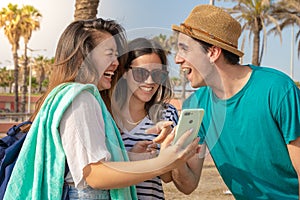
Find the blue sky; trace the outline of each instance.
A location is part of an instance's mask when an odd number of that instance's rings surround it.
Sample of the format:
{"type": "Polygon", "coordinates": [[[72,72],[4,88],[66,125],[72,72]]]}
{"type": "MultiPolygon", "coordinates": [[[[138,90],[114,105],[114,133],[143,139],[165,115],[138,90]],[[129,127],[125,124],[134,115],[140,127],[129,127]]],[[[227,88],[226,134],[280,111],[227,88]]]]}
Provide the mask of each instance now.
{"type": "MultiPolygon", "coordinates": [[[[180,23],[184,20],[195,5],[202,4],[208,4],[209,0],[143,0],[130,0],[126,1],[122,0],[100,0],[100,5],[98,11],[98,16],[101,17],[115,19],[124,26],[127,31],[128,38],[143,37],[150,37],[160,33],[168,35],[172,34],[171,25],[180,23]]],[[[33,0],[0,0],[0,8],[7,6],[9,2],[16,3],[20,5],[32,5],[42,13],[43,17],[41,23],[41,29],[33,33],[32,38],[29,43],[29,48],[36,50],[28,53],[33,56],[42,55],[49,57],[53,57],[58,39],[64,29],[73,19],[75,0],[53,0],[49,1],[33,0]]],[[[268,36],[267,48],[263,58],[262,65],[273,67],[291,76],[291,31],[290,29],[283,32],[283,41],[281,45],[278,37],[268,36]]],[[[11,46],[3,33],[3,28],[0,31],[0,66],[12,64],[11,46]]],[[[300,61],[297,57],[296,48],[295,44],[294,51],[294,61],[293,76],[294,80],[300,81],[300,61]]],[[[251,49],[252,41],[247,40],[245,49],[244,64],[250,63],[252,54],[251,49]]],[[[171,56],[170,61],[171,66],[170,70],[172,75],[178,74],[178,67],[174,63],[171,56]]],[[[227,7],[232,3],[224,3],[216,1],[216,6],[227,7]]],[[[22,44],[19,53],[22,54],[22,44]]]]}

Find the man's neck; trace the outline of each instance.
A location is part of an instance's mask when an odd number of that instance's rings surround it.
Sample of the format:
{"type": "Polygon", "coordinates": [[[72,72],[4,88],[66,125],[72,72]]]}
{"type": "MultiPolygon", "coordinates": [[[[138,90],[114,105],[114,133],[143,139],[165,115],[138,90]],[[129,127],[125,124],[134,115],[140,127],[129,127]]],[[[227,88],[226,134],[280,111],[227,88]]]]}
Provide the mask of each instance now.
{"type": "Polygon", "coordinates": [[[229,65],[227,64],[220,67],[218,67],[220,79],[218,84],[217,82],[212,88],[217,97],[221,99],[228,99],[230,98],[239,92],[247,83],[250,78],[252,70],[251,68],[247,66],[237,65],[229,65]]]}

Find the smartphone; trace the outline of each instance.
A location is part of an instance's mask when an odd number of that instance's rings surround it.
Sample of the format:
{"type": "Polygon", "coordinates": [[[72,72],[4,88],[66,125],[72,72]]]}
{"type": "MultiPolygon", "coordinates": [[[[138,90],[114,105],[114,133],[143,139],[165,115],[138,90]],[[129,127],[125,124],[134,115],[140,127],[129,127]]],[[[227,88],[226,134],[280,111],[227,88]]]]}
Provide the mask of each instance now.
{"type": "Polygon", "coordinates": [[[191,129],[193,129],[193,131],[189,138],[187,138],[183,146],[184,149],[187,146],[197,137],[204,114],[204,109],[200,109],[202,108],[198,109],[186,109],[182,110],[180,115],[178,123],[175,134],[175,137],[173,141],[173,144],[177,142],[180,137],[187,131],[191,129]]]}

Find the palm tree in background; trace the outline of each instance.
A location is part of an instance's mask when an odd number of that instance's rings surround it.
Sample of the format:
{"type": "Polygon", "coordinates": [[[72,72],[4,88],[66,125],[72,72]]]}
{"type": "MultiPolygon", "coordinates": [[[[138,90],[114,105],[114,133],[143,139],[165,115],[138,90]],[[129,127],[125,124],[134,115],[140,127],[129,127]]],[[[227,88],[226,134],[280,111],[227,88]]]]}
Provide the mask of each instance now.
{"type": "MultiPolygon", "coordinates": [[[[172,36],[171,34],[168,38],[166,35],[161,34],[157,36],[153,37],[153,41],[154,40],[159,43],[166,52],[168,55],[172,54],[172,51],[177,50],[177,36],[178,36],[175,32],[172,36]]],[[[179,73],[180,79],[176,78],[171,78],[172,85],[175,86],[181,85],[182,88],[181,93],[181,98],[182,102],[185,100],[186,96],[186,86],[188,82],[188,81],[185,75],[181,69],[180,71],[180,75],[179,73]]]]}
{"type": "Polygon", "coordinates": [[[75,4],[75,8],[74,19],[77,20],[93,19],[96,18],[97,14],[97,12],[99,4],[99,0],[76,0],[75,4]]]}
{"type": "Polygon", "coordinates": [[[17,5],[12,5],[14,4],[9,3],[7,7],[2,9],[0,12],[0,28],[4,27],[4,33],[8,39],[10,44],[12,45],[12,50],[14,66],[14,94],[15,92],[14,110],[15,112],[19,112],[19,108],[18,107],[19,103],[18,94],[18,76],[19,72],[18,55],[19,44],[20,38],[22,34],[22,30],[20,26],[21,12],[17,5]]]}
{"type": "Polygon", "coordinates": [[[167,37],[167,35],[159,34],[158,36],[154,36],[153,39],[155,41],[159,43],[166,52],[168,55],[172,53],[172,49],[175,49],[176,47],[176,36],[174,35],[170,35],[172,36],[167,37]]]}
{"type": "Polygon", "coordinates": [[[0,87],[5,87],[3,88],[9,87],[9,92],[11,92],[11,89],[13,81],[13,77],[11,75],[11,71],[13,70],[9,70],[5,67],[1,68],[0,69],[0,87]]]}
{"type": "MultiPolygon", "coordinates": [[[[273,14],[280,22],[280,27],[283,29],[287,27],[297,25],[298,29],[297,33],[296,34],[295,39],[296,43],[298,40],[298,58],[300,55],[300,1],[298,0],[283,0],[279,2],[278,3],[276,7],[273,12],[273,14]]],[[[274,28],[270,30],[272,31],[276,28],[274,28]]]]}
{"type": "MultiPolygon", "coordinates": [[[[229,13],[233,14],[238,21],[242,24],[242,31],[249,31],[249,37],[250,39],[253,33],[253,39],[252,44],[253,42],[252,57],[252,63],[255,65],[260,65],[262,60],[263,54],[266,47],[267,35],[267,27],[271,24],[275,25],[274,31],[276,31],[282,41],[281,29],[277,20],[273,15],[273,10],[276,5],[270,0],[233,0],[237,2],[237,5],[232,8],[228,8],[229,13]],[[260,36],[263,31],[262,45],[261,42],[261,38],[260,36]]],[[[242,46],[244,46],[245,38],[242,43],[242,46]]]]}
{"type": "Polygon", "coordinates": [[[21,8],[18,8],[18,5],[9,3],[7,7],[2,8],[0,12],[0,28],[4,27],[4,32],[8,39],[10,44],[12,45],[12,50],[14,65],[14,91],[15,95],[14,110],[16,113],[19,112],[19,99],[18,95],[19,77],[19,58],[18,53],[20,38],[22,37],[24,38],[25,48],[24,52],[25,55],[23,76],[22,97],[22,102],[21,106],[22,112],[25,112],[26,96],[27,88],[26,84],[27,84],[26,80],[27,74],[27,45],[31,37],[32,31],[33,31],[39,28],[39,18],[42,15],[32,6],[28,6],[26,5],[21,8]]]}
{"type": "Polygon", "coordinates": [[[40,27],[40,21],[42,16],[40,12],[35,8],[34,7],[29,5],[26,5],[21,8],[21,20],[20,25],[22,30],[21,32],[24,39],[24,56],[23,83],[22,87],[21,108],[21,112],[25,113],[26,99],[27,90],[28,64],[28,57],[27,55],[28,43],[32,35],[32,32],[39,29],[40,27]]]}
{"type": "Polygon", "coordinates": [[[43,87],[46,80],[48,82],[50,76],[52,72],[53,62],[54,64],[54,58],[50,59],[41,55],[39,56],[38,56],[31,60],[33,60],[32,67],[34,72],[35,70],[35,76],[37,80],[38,85],[38,89],[37,91],[38,93],[42,93],[43,91],[43,87]]]}

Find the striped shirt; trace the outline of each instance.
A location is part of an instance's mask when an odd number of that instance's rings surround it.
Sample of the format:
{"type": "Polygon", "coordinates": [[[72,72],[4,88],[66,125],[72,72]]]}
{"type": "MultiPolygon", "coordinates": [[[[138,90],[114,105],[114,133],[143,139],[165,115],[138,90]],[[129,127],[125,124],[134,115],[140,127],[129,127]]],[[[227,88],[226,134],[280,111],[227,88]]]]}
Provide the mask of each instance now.
{"type": "MultiPolygon", "coordinates": [[[[155,125],[154,124],[147,115],[139,124],[130,131],[124,130],[122,130],[122,138],[124,142],[125,146],[127,150],[131,149],[137,141],[149,140],[153,140],[158,135],[156,134],[147,134],[146,135],[145,130],[155,125]]],[[[151,200],[164,199],[164,194],[162,184],[160,177],[156,177],[154,178],[138,184],[136,186],[138,198],[140,200],[151,200]]],[[[178,113],[175,107],[169,104],[168,104],[166,109],[163,112],[163,118],[161,119],[168,121],[173,121],[173,128],[176,124],[177,126],[178,118],[178,113]]]]}

